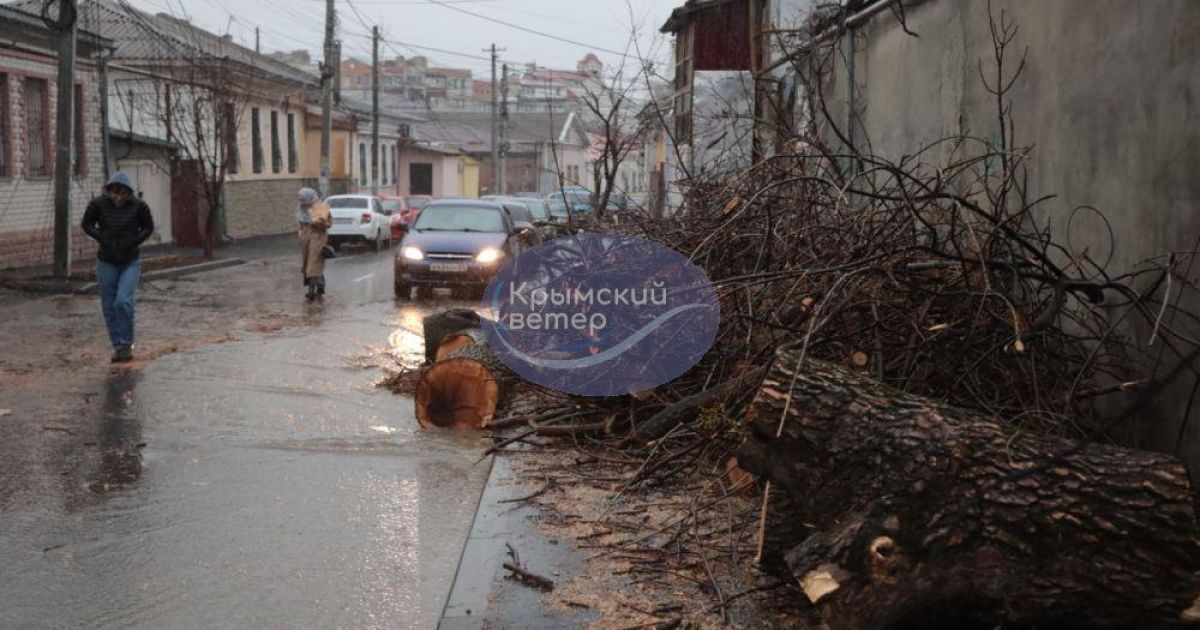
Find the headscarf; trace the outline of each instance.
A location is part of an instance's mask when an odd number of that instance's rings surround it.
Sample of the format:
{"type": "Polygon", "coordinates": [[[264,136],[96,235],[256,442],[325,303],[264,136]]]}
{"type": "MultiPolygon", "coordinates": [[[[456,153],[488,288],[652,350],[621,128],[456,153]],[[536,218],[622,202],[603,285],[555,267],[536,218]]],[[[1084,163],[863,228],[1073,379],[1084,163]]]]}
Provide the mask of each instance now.
{"type": "Polygon", "coordinates": [[[305,187],[298,190],[298,200],[303,205],[310,206],[319,200],[319,195],[313,188],[305,187]]]}
{"type": "Polygon", "coordinates": [[[308,225],[312,223],[312,219],[310,209],[319,199],[318,193],[310,187],[304,187],[299,190],[297,195],[300,206],[296,212],[296,220],[302,225],[308,225]]]}

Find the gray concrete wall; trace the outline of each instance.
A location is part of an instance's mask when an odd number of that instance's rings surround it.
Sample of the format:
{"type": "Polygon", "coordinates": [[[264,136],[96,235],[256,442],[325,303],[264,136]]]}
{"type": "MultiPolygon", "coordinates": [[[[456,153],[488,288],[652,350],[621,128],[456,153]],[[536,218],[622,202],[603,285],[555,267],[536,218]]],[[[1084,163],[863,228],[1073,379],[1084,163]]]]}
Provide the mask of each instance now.
{"type": "MultiPolygon", "coordinates": [[[[1072,245],[1099,260],[1112,253],[1111,271],[1126,271],[1149,257],[1196,250],[1200,237],[1200,1],[1184,0],[1133,2],[1126,0],[992,0],[994,15],[1004,12],[1019,28],[1010,62],[1014,64],[1028,46],[1027,64],[1011,93],[1016,132],[1015,145],[1034,148],[1029,173],[1030,197],[1058,195],[1042,207],[1042,217],[1062,240],[1072,208],[1085,204],[1101,209],[1111,223],[1114,239],[1094,215],[1080,214],[1070,228],[1072,245]]],[[[978,71],[981,59],[985,73],[995,68],[986,1],[927,0],[906,2],[908,27],[920,37],[907,35],[889,10],[880,13],[856,31],[854,60],[857,144],[868,140],[874,153],[895,159],[937,139],[960,134],[995,140],[999,131],[995,98],[985,90],[978,71]]],[[[1172,451],[1196,377],[1188,375],[1139,419],[1143,446],[1172,451]]],[[[834,119],[844,125],[847,119],[847,64],[842,60],[829,90],[834,119]]],[[[1180,450],[1196,472],[1200,467],[1200,426],[1188,427],[1180,450]]],[[[1200,301],[1192,290],[1180,304],[1200,313],[1200,301]]],[[[1144,345],[1151,335],[1145,326],[1126,330],[1144,345]]],[[[1175,357],[1168,351],[1161,355],[1161,370],[1175,365],[1175,357]]],[[[949,150],[931,154],[930,163],[952,159],[949,150]]],[[[1106,400],[1114,410],[1130,400],[1118,396],[1106,400]]],[[[1200,413],[1193,409],[1191,425],[1200,425],[1200,413]]],[[[1193,281],[1200,277],[1199,263],[1190,272],[1193,281]]]]}

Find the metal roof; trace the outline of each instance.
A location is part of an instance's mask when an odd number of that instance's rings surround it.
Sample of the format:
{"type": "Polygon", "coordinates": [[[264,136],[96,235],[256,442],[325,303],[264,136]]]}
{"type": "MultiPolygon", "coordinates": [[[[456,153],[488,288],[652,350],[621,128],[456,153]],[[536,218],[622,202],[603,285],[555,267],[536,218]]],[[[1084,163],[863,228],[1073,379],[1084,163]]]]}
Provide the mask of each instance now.
{"type": "MultiPolygon", "coordinates": [[[[469,153],[489,152],[491,145],[491,114],[487,112],[438,112],[431,114],[429,121],[415,130],[418,140],[456,145],[469,153]]],[[[512,148],[510,153],[548,143],[564,143],[564,134],[573,128],[578,130],[578,119],[568,114],[557,113],[552,116],[545,113],[516,112],[509,114],[507,126],[507,138],[512,148]]],[[[574,142],[565,142],[570,145],[586,146],[581,130],[574,142]]]]}
{"type": "Polygon", "coordinates": [[[660,29],[661,33],[677,33],[688,21],[691,14],[713,8],[731,2],[745,0],[688,0],[683,5],[674,9],[668,19],[660,29]]]}
{"type": "MultiPolygon", "coordinates": [[[[24,3],[15,3],[7,5],[0,5],[0,19],[24,26],[29,26],[46,34],[52,33],[51,29],[43,20],[41,15],[42,3],[31,1],[24,3]],[[29,6],[20,6],[25,3],[29,6]]],[[[112,48],[113,42],[86,27],[87,23],[81,23],[81,27],[77,31],[77,38],[80,43],[96,48],[112,48]]],[[[52,12],[50,16],[56,16],[56,12],[52,12]]]]}
{"type": "MultiPolygon", "coordinates": [[[[228,38],[201,29],[184,20],[162,13],[154,15],[138,10],[120,0],[79,0],[79,27],[112,40],[114,47],[113,60],[132,63],[184,61],[193,63],[204,59],[232,61],[275,79],[309,85],[319,85],[319,77],[240,45],[228,38]]],[[[24,11],[40,13],[43,0],[19,0],[9,5],[24,11]]]]}

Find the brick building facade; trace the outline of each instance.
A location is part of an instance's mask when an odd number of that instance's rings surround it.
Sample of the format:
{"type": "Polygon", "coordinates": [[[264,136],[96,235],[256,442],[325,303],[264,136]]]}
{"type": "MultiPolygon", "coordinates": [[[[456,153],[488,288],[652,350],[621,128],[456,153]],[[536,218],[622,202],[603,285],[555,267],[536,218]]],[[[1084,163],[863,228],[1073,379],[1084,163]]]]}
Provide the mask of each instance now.
{"type": "MultiPolygon", "coordinates": [[[[53,182],[55,155],[55,113],[57,105],[57,60],[54,50],[54,37],[37,16],[7,7],[0,7],[0,269],[50,263],[53,258],[54,201],[53,182]]],[[[78,41],[75,90],[76,108],[75,126],[76,162],[73,168],[71,192],[72,249],[75,260],[94,256],[96,246],[77,228],[88,201],[103,189],[105,169],[102,156],[99,75],[93,56],[107,43],[95,35],[81,31],[78,41]]]]}

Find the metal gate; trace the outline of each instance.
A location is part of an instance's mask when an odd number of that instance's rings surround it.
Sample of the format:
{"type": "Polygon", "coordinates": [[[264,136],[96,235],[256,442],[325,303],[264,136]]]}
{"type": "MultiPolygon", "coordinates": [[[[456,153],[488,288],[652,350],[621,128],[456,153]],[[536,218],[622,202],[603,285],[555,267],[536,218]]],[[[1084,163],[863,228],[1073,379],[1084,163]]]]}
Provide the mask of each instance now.
{"type": "Polygon", "coordinates": [[[199,163],[195,160],[177,160],[174,165],[171,181],[171,223],[173,236],[177,245],[185,247],[203,247],[205,243],[202,220],[204,216],[204,182],[199,163]]]}

